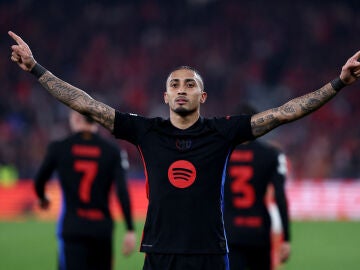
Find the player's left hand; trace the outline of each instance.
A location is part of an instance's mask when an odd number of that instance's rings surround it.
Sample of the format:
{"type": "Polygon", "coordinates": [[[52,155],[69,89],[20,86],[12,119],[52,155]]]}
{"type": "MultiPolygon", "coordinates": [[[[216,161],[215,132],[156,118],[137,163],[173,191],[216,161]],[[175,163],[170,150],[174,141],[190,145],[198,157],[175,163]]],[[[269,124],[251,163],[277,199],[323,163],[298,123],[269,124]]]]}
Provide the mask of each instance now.
{"type": "Polygon", "coordinates": [[[281,244],[280,251],[280,260],[282,263],[287,261],[289,259],[291,251],[291,246],[289,242],[284,242],[281,244]]]}
{"type": "Polygon", "coordinates": [[[351,57],[350,57],[342,68],[340,76],[340,79],[347,85],[349,85],[355,82],[360,76],[360,61],[359,63],[360,55],[360,51],[358,51],[351,57]]]}
{"type": "Polygon", "coordinates": [[[122,253],[126,256],[130,255],[135,249],[136,243],[136,236],[134,231],[129,231],[125,234],[123,244],[122,253]]]}

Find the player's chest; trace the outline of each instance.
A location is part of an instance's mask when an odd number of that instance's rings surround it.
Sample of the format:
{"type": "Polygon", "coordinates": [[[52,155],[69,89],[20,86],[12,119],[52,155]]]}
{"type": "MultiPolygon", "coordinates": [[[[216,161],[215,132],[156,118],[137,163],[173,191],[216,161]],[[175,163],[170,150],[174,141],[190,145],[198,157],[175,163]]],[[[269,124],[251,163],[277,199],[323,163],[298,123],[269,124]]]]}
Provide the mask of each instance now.
{"type": "Polygon", "coordinates": [[[217,133],[210,133],[205,136],[189,136],[185,135],[171,136],[163,136],[156,134],[150,134],[143,140],[139,146],[144,153],[158,156],[173,157],[193,157],[191,156],[205,157],[209,155],[217,155],[217,153],[221,155],[222,152],[228,152],[229,142],[217,133]]]}

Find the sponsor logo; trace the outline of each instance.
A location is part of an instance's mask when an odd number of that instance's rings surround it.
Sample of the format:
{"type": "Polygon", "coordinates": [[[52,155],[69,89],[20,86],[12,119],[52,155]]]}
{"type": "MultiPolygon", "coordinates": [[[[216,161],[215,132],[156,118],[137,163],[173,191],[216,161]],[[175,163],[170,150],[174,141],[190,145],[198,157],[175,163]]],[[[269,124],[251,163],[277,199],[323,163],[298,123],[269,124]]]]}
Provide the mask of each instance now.
{"type": "Polygon", "coordinates": [[[184,160],[180,160],[173,162],[170,166],[168,170],[168,178],[171,184],[176,187],[179,188],[186,188],[192,185],[194,182],[196,178],[196,170],[194,166],[191,162],[184,160]]]}

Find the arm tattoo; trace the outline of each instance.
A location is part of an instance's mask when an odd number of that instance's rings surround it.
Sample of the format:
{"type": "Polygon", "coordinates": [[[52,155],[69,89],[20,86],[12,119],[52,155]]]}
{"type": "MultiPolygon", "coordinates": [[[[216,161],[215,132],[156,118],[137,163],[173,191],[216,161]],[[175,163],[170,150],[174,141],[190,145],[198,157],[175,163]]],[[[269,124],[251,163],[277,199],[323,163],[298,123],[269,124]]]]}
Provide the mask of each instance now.
{"type": "Polygon", "coordinates": [[[332,87],[330,82],[321,88],[315,91],[291,100],[279,107],[275,108],[256,114],[252,116],[251,121],[252,131],[255,137],[258,137],[263,135],[275,128],[283,124],[291,122],[301,118],[317,110],[326,103],[332,98],[336,95],[336,91],[332,87]]]}
{"type": "Polygon", "coordinates": [[[53,96],[61,102],[82,114],[89,116],[109,130],[113,132],[115,115],[115,110],[109,106],[94,99],[92,97],[82,90],[73,86],[70,84],[58,78],[48,71],[44,75],[40,77],[39,81],[44,88],[53,96]]]}

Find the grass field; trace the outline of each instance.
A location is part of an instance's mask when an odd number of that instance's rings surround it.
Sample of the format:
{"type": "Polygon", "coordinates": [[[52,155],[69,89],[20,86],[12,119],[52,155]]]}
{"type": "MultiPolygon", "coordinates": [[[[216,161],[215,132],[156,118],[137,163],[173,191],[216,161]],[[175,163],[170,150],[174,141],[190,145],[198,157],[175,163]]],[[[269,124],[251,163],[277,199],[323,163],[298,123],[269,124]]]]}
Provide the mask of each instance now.
{"type": "MultiPolygon", "coordinates": [[[[292,227],[292,255],[290,261],[285,265],[281,267],[281,270],[345,270],[359,269],[360,261],[360,222],[293,222],[292,227]]],[[[27,221],[11,222],[0,222],[0,269],[5,270],[32,270],[45,269],[47,270],[56,269],[56,249],[55,224],[51,222],[43,222],[28,220],[27,221]]],[[[120,251],[124,226],[118,223],[116,228],[115,253],[115,266],[114,270],[137,270],[141,269],[144,255],[138,251],[127,258],[122,257],[120,251]]],[[[141,233],[143,224],[140,220],[136,225],[139,239],[141,233]]]]}

